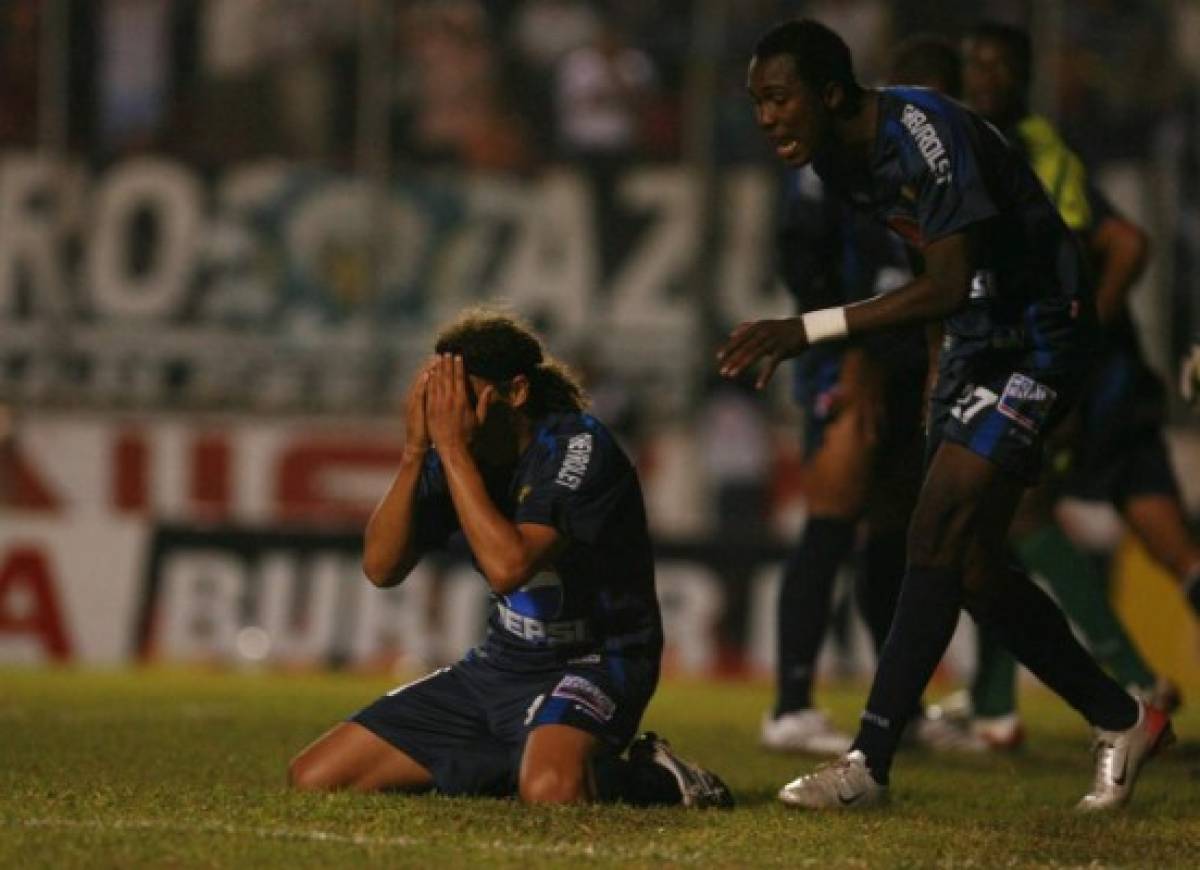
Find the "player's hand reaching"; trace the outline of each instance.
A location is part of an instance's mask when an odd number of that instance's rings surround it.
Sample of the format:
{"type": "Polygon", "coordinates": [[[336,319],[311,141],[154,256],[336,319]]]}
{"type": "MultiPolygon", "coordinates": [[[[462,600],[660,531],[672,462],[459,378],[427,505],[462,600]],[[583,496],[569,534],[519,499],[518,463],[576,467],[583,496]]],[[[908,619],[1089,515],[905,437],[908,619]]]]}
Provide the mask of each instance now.
{"type": "Polygon", "coordinates": [[[801,317],[745,322],[734,330],[718,352],[721,376],[734,379],[761,361],[763,365],[755,382],[757,390],[765,387],[781,361],[798,355],[810,345],[801,317]]]}
{"type": "Polygon", "coordinates": [[[469,446],[476,431],[485,418],[494,389],[491,385],[485,386],[476,399],[470,389],[462,356],[443,354],[434,363],[429,377],[425,405],[429,436],[440,451],[469,446]]]}

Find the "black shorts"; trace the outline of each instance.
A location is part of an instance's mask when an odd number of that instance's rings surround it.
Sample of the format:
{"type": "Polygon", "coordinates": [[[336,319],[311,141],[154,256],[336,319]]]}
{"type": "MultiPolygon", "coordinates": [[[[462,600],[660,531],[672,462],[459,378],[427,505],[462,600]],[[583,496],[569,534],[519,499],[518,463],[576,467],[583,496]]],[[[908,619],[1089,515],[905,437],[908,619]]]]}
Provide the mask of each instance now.
{"type": "Polygon", "coordinates": [[[1063,419],[1078,395],[1087,369],[1085,361],[1074,358],[1052,364],[1028,354],[983,354],[965,359],[943,360],[931,400],[926,458],[929,463],[942,441],[959,444],[1031,486],[1039,480],[1046,434],[1063,419]]]}
{"type": "Polygon", "coordinates": [[[1160,378],[1134,354],[1117,351],[1105,355],[1093,377],[1081,402],[1079,431],[1056,460],[1064,469],[1062,490],[1065,495],[1092,501],[1109,501],[1119,508],[1132,498],[1145,495],[1162,495],[1178,499],[1179,490],[1162,432],[1166,417],[1166,390],[1160,378]]]}
{"type": "Polygon", "coordinates": [[[1179,500],[1181,496],[1164,438],[1160,430],[1146,430],[1117,453],[1097,453],[1082,447],[1070,460],[1062,487],[1062,495],[1089,501],[1108,501],[1119,509],[1132,499],[1144,496],[1164,496],[1179,500]]]}
{"type": "Polygon", "coordinates": [[[619,754],[634,736],[658,680],[658,661],[602,655],[584,656],[556,669],[527,672],[510,669],[474,651],[461,661],[391,691],[350,718],[404,752],[432,773],[436,789],[444,794],[510,796],[516,793],[521,758],[529,731],[544,724],[569,725],[597,736],[606,749],[619,754]]]}

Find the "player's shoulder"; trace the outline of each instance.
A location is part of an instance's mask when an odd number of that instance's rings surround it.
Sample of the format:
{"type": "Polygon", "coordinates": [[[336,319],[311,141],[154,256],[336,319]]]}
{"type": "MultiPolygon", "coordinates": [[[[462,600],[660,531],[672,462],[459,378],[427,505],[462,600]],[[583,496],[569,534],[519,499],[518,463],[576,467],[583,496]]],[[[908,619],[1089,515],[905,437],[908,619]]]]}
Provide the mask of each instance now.
{"type": "Polygon", "coordinates": [[[951,98],[933,89],[913,86],[890,86],[880,88],[881,114],[885,119],[898,118],[904,131],[911,132],[911,128],[923,123],[949,124],[961,121],[971,113],[964,106],[951,98]]]}
{"type": "Polygon", "coordinates": [[[1071,148],[1051,121],[1043,116],[1032,114],[1023,118],[1015,125],[1012,134],[1036,170],[1044,165],[1053,166],[1069,163],[1073,166],[1078,165],[1082,171],[1082,162],[1076,152],[1071,148]]]}
{"type": "Polygon", "coordinates": [[[598,418],[585,412],[550,413],[540,420],[536,434],[536,448],[545,454],[557,456],[568,450],[586,450],[590,452],[608,452],[623,454],[611,432],[598,418]]]}
{"type": "Polygon", "coordinates": [[[979,164],[1008,159],[1009,148],[1001,134],[957,101],[931,89],[912,87],[881,88],[880,127],[885,146],[907,173],[915,175],[927,173],[940,185],[954,180],[959,176],[974,177],[973,167],[979,164]]]}
{"type": "Polygon", "coordinates": [[[1063,137],[1051,121],[1046,117],[1035,114],[1029,114],[1017,122],[1015,129],[1022,143],[1029,149],[1070,150],[1063,137]]]}
{"type": "Polygon", "coordinates": [[[556,469],[555,474],[569,488],[576,489],[585,478],[630,467],[630,463],[609,429],[597,418],[585,412],[552,413],[540,421],[535,438],[534,449],[544,464],[556,469]]]}

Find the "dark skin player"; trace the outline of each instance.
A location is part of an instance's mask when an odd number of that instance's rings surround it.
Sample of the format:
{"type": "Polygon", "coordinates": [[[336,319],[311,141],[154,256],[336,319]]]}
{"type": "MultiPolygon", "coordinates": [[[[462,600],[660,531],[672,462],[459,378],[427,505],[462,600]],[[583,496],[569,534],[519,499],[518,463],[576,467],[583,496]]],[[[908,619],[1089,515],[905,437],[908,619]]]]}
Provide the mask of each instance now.
{"type": "MultiPolygon", "coordinates": [[[[989,565],[1002,554],[1005,530],[1023,490],[1022,482],[1005,478],[995,466],[958,445],[943,443],[933,461],[914,514],[910,543],[910,558],[925,565],[967,567],[966,586],[980,591],[1002,582],[989,565]]],[[[866,161],[876,133],[878,104],[870,92],[852,116],[844,113],[847,96],[840,84],[829,83],[820,95],[799,78],[790,56],[779,55],[749,64],[748,84],[758,123],[775,146],[776,155],[793,167],[809,164],[817,150],[835,140],[848,160],[866,161]]],[[[845,306],[846,325],[851,336],[885,328],[937,321],[965,303],[973,271],[969,231],[935,241],[923,250],[925,271],[908,285],[892,293],[845,306]]],[[[764,388],[780,363],[803,352],[809,345],[802,317],[742,323],[719,351],[720,372],[732,378],[761,363],[755,385],[764,388]]]]}
{"type": "Polygon", "coordinates": [[[953,101],[924,90],[864,90],[854,80],[849,50],[836,34],[816,22],[800,20],[777,25],[759,41],[746,78],[757,121],[783,161],[797,167],[815,161],[818,175],[846,199],[871,211],[906,239],[917,255],[920,275],[893,293],[796,317],[743,323],[718,352],[721,374],[735,378],[757,367],[757,386],[765,387],[780,362],[819,342],[900,326],[944,322],[953,327],[943,348],[930,425],[930,456],[909,530],[908,565],[896,613],[852,749],[838,761],[785,785],[778,797],[789,805],[812,809],[862,807],[886,801],[889,770],[905,724],[950,640],[961,606],[995,630],[1019,659],[1085,716],[1102,734],[1093,789],[1079,804],[1081,810],[1111,809],[1128,801],[1138,766],[1169,737],[1169,721],[1134,701],[1085,654],[1053,602],[1007,561],[1006,538],[1017,504],[1038,466],[1041,425],[1052,425],[1085,365],[1091,337],[1090,299],[1068,234],[1031,172],[1014,157],[994,131],[953,101]]]}

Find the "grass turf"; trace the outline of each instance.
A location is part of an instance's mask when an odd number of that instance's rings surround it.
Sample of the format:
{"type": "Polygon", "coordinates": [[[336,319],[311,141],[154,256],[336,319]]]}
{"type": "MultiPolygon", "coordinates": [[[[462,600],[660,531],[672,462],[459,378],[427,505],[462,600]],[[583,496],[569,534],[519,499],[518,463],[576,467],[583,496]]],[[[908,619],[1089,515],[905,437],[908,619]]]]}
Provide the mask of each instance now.
{"type": "MultiPolygon", "coordinates": [[[[736,792],[740,807],[729,813],[601,807],[529,808],[507,801],[377,795],[289,793],[282,786],[283,772],[290,755],[335,722],[395,682],[354,676],[235,675],[149,671],[111,673],[0,670],[0,867],[193,866],[615,866],[1195,866],[1200,858],[1200,712],[1186,708],[1175,722],[1183,743],[1147,767],[1132,805],[1117,815],[1082,817],[1070,809],[1091,781],[1086,728],[1070,710],[1042,691],[1027,692],[1022,700],[1030,738],[1022,753],[1001,757],[935,756],[914,751],[901,754],[894,772],[891,808],[851,814],[806,814],[786,809],[772,800],[777,787],[815,762],[767,754],[756,747],[758,719],[769,700],[769,686],[743,683],[666,683],[643,723],[669,737],[679,751],[716,769],[736,792]]],[[[849,729],[862,699],[861,688],[840,688],[821,693],[839,723],[849,729]]]]}

